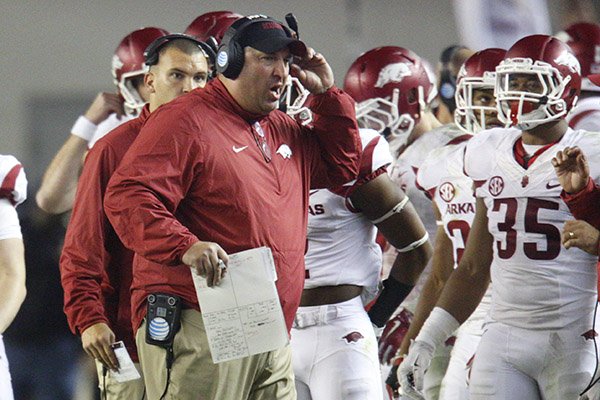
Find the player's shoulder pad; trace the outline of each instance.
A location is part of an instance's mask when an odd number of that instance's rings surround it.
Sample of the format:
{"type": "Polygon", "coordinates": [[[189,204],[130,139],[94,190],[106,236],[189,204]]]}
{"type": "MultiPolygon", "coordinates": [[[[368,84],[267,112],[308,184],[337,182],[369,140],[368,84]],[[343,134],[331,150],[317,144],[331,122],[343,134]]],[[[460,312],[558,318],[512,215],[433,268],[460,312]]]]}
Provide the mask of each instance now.
{"type": "Polygon", "coordinates": [[[21,164],[13,155],[0,155],[0,197],[8,200],[15,206],[26,200],[27,196],[27,181],[25,173],[21,164]]]}

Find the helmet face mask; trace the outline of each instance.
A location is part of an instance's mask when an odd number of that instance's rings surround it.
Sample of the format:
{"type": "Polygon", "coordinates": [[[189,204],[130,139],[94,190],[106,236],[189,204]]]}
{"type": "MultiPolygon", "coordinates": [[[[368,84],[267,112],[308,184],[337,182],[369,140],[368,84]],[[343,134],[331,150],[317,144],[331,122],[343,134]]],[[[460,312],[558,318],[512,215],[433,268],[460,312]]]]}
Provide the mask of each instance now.
{"type": "Polygon", "coordinates": [[[280,102],[283,102],[284,107],[287,114],[298,121],[303,125],[307,125],[311,123],[313,119],[311,110],[304,105],[310,95],[309,91],[305,89],[301,82],[295,77],[288,75],[288,78],[280,102]]]}
{"type": "Polygon", "coordinates": [[[137,115],[141,110],[146,102],[142,98],[134,84],[135,78],[142,77],[149,71],[149,67],[145,65],[141,69],[122,74],[120,80],[115,82],[116,85],[120,93],[124,100],[124,109],[127,115],[137,115]]]}
{"type": "Polygon", "coordinates": [[[497,108],[495,102],[489,105],[484,105],[478,104],[477,98],[480,92],[493,92],[491,97],[495,97],[493,93],[495,82],[495,76],[493,76],[490,83],[487,78],[485,83],[479,78],[463,78],[457,86],[455,97],[457,107],[454,114],[455,122],[458,127],[466,133],[473,134],[491,127],[486,120],[497,118],[497,108]]]}
{"type": "Polygon", "coordinates": [[[564,80],[555,68],[545,62],[516,58],[504,61],[497,67],[497,83],[496,90],[499,106],[499,117],[503,122],[512,124],[521,129],[530,129],[538,125],[562,118],[568,113],[567,105],[561,96],[570,80],[570,76],[564,80]],[[516,79],[527,80],[526,88],[516,87],[515,83],[516,79]]]}

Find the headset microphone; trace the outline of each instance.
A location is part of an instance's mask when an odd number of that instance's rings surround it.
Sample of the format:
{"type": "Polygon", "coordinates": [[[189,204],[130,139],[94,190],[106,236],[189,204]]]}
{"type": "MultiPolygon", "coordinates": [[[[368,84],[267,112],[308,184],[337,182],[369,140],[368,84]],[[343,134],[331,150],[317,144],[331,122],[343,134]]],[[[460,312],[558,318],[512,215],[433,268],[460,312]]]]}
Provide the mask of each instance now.
{"type": "Polygon", "coordinates": [[[299,39],[299,35],[298,24],[297,20],[293,13],[287,13],[285,17],[286,22],[289,27],[296,35],[296,39],[299,39]]]}

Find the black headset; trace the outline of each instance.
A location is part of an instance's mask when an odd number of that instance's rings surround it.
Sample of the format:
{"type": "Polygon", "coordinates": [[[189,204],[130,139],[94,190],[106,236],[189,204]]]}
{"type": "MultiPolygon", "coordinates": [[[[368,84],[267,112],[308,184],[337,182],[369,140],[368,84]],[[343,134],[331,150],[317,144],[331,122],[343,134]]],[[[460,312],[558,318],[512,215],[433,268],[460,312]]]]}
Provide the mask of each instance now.
{"type": "Polygon", "coordinates": [[[144,52],[145,65],[149,66],[156,65],[159,60],[159,55],[161,48],[170,42],[181,39],[188,40],[198,45],[198,46],[208,58],[209,64],[214,64],[215,60],[215,52],[212,46],[189,35],[177,33],[162,36],[154,40],[146,49],[144,52]]]}
{"type": "Polygon", "coordinates": [[[241,18],[233,23],[224,34],[221,44],[218,49],[216,60],[216,68],[217,72],[222,74],[229,79],[236,79],[242,70],[244,63],[244,49],[240,43],[239,39],[247,28],[255,23],[270,22],[274,22],[282,26],[287,36],[291,38],[294,37],[294,32],[290,28],[279,21],[264,15],[254,15],[256,16],[245,17],[241,18]]]}
{"type": "Polygon", "coordinates": [[[444,49],[440,56],[441,68],[440,75],[439,92],[441,100],[448,108],[451,113],[453,113],[456,107],[455,100],[456,82],[456,78],[452,73],[450,64],[457,51],[467,48],[459,45],[453,45],[444,49]]]}

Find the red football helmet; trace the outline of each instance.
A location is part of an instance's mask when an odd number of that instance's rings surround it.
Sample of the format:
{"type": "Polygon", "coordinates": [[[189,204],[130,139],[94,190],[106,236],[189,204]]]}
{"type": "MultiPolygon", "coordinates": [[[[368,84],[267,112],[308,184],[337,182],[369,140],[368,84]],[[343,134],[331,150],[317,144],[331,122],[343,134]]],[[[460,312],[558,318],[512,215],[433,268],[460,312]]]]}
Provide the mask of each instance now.
{"type": "Polygon", "coordinates": [[[165,35],[170,34],[166,30],[154,27],[148,27],[136,30],[124,37],[116,49],[112,61],[112,70],[113,80],[124,100],[124,105],[125,111],[129,114],[137,114],[141,109],[145,103],[132,83],[131,79],[144,74],[148,71],[145,64],[144,53],[145,49],[156,39],[165,35]]]}
{"type": "Polygon", "coordinates": [[[421,114],[435,97],[436,93],[434,78],[419,56],[407,49],[393,46],[386,46],[373,49],[361,55],[351,66],[346,75],[344,83],[344,90],[354,98],[357,103],[357,118],[359,126],[374,129],[391,141],[408,135],[421,118],[421,114]]]}
{"type": "Polygon", "coordinates": [[[454,114],[455,122],[461,129],[467,133],[472,134],[476,133],[493,125],[498,126],[502,125],[497,119],[497,110],[495,102],[485,105],[473,104],[475,90],[486,90],[493,91],[496,83],[496,67],[504,58],[506,54],[506,50],[495,48],[490,48],[475,53],[465,61],[460,70],[457,77],[457,83],[455,97],[456,108],[454,114]]]}
{"type": "Polygon", "coordinates": [[[185,29],[184,33],[193,36],[202,41],[206,42],[211,36],[215,38],[218,44],[220,44],[227,29],[237,20],[243,17],[242,15],[228,11],[216,11],[203,14],[199,16],[185,29]]]}
{"type": "Polygon", "coordinates": [[[555,35],[556,37],[567,43],[580,63],[581,67],[582,85],[582,90],[593,91],[600,91],[600,88],[588,80],[588,75],[593,75],[600,74],[600,25],[594,23],[584,22],[580,22],[571,25],[564,30],[555,35]]]}
{"type": "Polygon", "coordinates": [[[564,118],[576,103],[580,93],[581,79],[579,62],[569,47],[557,38],[546,35],[533,35],[522,38],[518,41],[508,50],[504,59],[496,69],[496,93],[500,120],[505,123],[509,123],[516,126],[520,129],[530,129],[538,125],[559,119],[564,118]]]}

